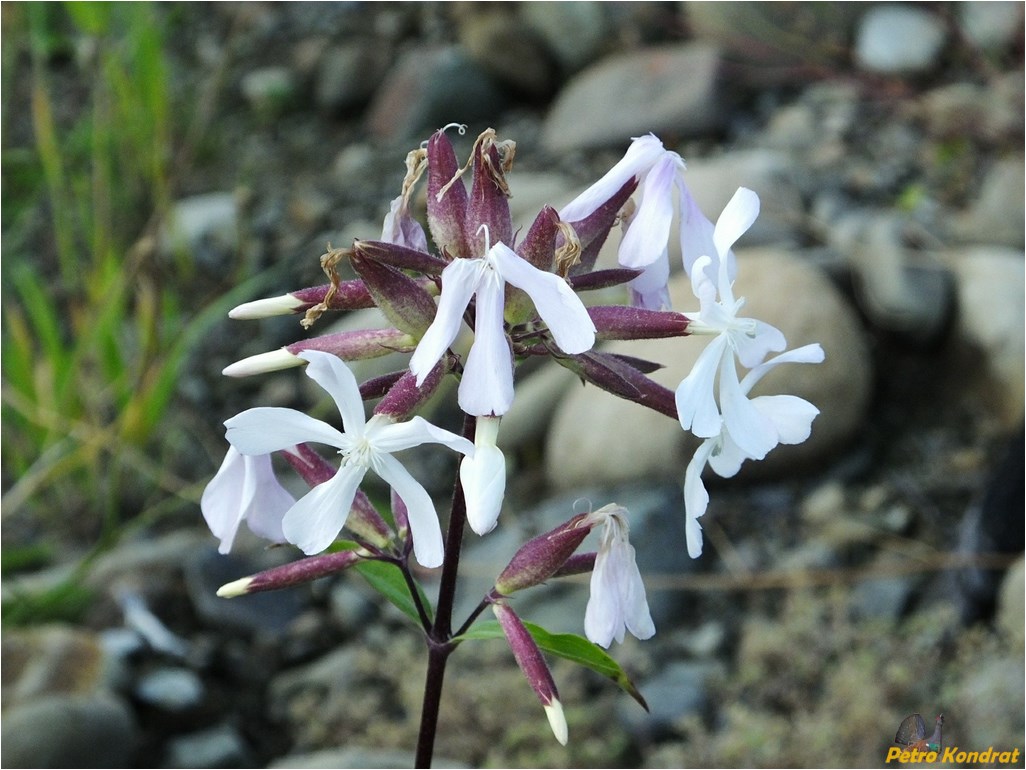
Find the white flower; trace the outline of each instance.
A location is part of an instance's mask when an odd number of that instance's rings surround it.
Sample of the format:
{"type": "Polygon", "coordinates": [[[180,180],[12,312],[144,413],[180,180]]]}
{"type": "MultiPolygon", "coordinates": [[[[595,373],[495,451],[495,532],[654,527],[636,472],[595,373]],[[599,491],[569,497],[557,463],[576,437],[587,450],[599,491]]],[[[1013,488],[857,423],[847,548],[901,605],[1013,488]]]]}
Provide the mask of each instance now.
{"type": "Polygon", "coordinates": [[[223,554],[230,552],[239,527],[244,519],[254,534],[274,542],[283,542],[282,517],[294,503],[294,499],[279,483],[274,474],[269,453],[250,456],[242,455],[233,447],[229,447],[221,467],[205,488],[201,498],[201,511],[212,533],[221,540],[218,551],[223,554]]]}
{"type": "Polygon", "coordinates": [[[513,397],[513,366],[510,345],[503,328],[504,292],[506,281],[526,292],[560,348],[568,354],[583,353],[594,345],[595,328],[582,302],[561,277],[537,269],[500,242],[490,247],[483,258],[456,258],[441,272],[442,290],[435,318],[425,333],[409,363],[419,386],[456,337],[471,298],[476,295],[475,338],[467,358],[458,393],[458,402],[463,411],[472,415],[502,415],[510,408],[513,397]]]}
{"type": "Polygon", "coordinates": [[[341,414],[344,432],[295,410],[283,408],[257,408],[248,410],[226,421],[228,441],[243,454],[260,455],[305,442],[317,442],[337,447],[342,458],[342,466],[333,478],[315,487],[285,513],[282,525],[284,537],[308,554],[320,552],[335,539],[345,522],[357,490],[366,472],[372,470],[392,487],[407,506],[417,560],[426,567],[439,566],[443,557],[443,543],[436,512],[428,493],[391,454],[424,443],[439,443],[465,454],[473,454],[473,445],[466,439],[436,427],[420,417],[398,424],[380,414],[366,421],[357,383],[350,369],[337,357],[320,351],[306,350],[299,355],[309,362],[305,372],[332,396],[341,414]]]}
{"type": "MultiPolygon", "coordinates": [[[[743,450],[724,419],[717,434],[703,441],[686,469],[684,483],[684,495],[686,519],[685,528],[689,555],[695,559],[701,554],[703,540],[701,527],[698,520],[705,512],[710,498],[700,478],[707,463],[720,477],[729,478],[736,474],[745,460],[753,458],[743,450]]],[[[790,395],[757,396],[747,403],[772,429],[772,446],[779,444],[800,444],[808,438],[811,432],[811,425],[819,410],[806,400],[790,395]]],[[[825,358],[820,344],[811,344],[781,354],[753,368],[738,385],[743,398],[766,373],[782,363],[819,363],[825,358]]]]}
{"type": "Polygon", "coordinates": [[[759,211],[759,197],[749,189],[739,188],[719,217],[714,230],[714,240],[717,260],[705,255],[695,260],[691,274],[692,288],[700,303],[700,313],[687,313],[690,320],[689,331],[694,334],[715,334],[716,338],[702,351],[689,375],[681,382],[676,391],[676,403],[681,426],[701,438],[711,438],[721,433],[721,420],[743,452],[752,459],[761,459],[776,443],[773,422],[752,405],[741,391],[734,356],[747,368],[760,364],[769,352],[782,350],[787,346],[783,334],[773,326],[754,319],[737,317],[745,299],[734,300],[728,257],[732,245],[753,223],[759,211]],[[719,383],[717,404],[716,381],[718,376],[719,383]]]}
{"type": "MultiPolygon", "coordinates": [[[[665,285],[669,274],[667,251],[675,211],[679,211],[679,237],[685,270],[689,272],[698,255],[711,253],[713,225],[701,212],[684,181],[685,163],[678,154],[665,149],[660,140],[651,134],[633,139],[624,157],[600,179],[559,212],[562,220],[572,222],[586,218],[633,177],[639,179],[640,201],[632,216],[624,222],[624,234],[618,251],[618,262],[625,267],[645,270],[644,274],[631,282],[632,304],[651,309],[665,309],[669,307],[669,296],[665,285]]],[[[731,263],[729,270],[732,278],[734,269],[731,263]]]]}
{"type": "Polygon", "coordinates": [[[468,522],[476,534],[483,535],[494,528],[503,502],[506,478],[504,455],[496,444],[500,418],[482,416],[477,419],[475,434],[475,452],[465,457],[460,466],[460,477],[465,496],[468,522]]]}
{"type": "Polygon", "coordinates": [[[628,540],[629,529],[626,519],[626,509],[613,503],[589,514],[586,521],[593,526],[603,524],[603,531],[590,582],[590,596],[585,615],[585,630],[588,640],[607,648],[613,639],[622,643],[626,629],[639,639],[647,639],[654,635],[655,628],[651,618],[644,587],[635,559],[635,550],[628,540]]]}

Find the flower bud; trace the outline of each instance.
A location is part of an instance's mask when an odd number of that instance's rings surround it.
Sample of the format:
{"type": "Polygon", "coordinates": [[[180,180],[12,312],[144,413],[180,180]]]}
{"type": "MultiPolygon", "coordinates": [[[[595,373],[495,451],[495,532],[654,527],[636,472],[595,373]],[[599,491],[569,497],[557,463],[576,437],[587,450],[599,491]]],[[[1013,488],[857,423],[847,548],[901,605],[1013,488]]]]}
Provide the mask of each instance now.
{"type": "Polygon", "coordinates": [[[449,371],[450,357],[444,356],[429,372],[420,386],[416,384],[417,376],[409,371],[404,371],[374,409],[374,414],[385,415],[396,421],[402,421],[406,419],[428,400],[436,391],[444,376],[449,371]]]}
{"type": "Polygon", "coordinates": [[[390,322],[399,329],[418,338],[422,336],[435,316],[435,304],[433,299],[417,281],[397,269],[354,253],[350,259],[351,264],[366,284],[376,303],[390,322]]]}
{"type": "MultiPolygon", "coordinates": [[[[465,185],[459,177],[461,171],[452,146],[445,133],[445,128],[434,133],[427,143],[428,170],[427,193],[427,222],[434,241],[443,253],[451,257],[472,257],[466,230],[468,196],[465,185]]],[[[460,134],[466,130],[460,127],[460,134]]]]}
{"type": "Polygon", "coordinates": [[[475,452],[463,459],[460,468],[460,479],[465,494],[467,510],[467,521],[477,534],[484,535],[494,528],[501,509],[504,496],[506,477],[505,460],[496,443],[500,421],[500,417],[478,416],[475,430],[475,452]]]}
{"type": "Polygon", "coordinates": [[[216,592],[219,597],[228,598],[270,590],[275,590],[313,581],[317,579],[343,571],[356,563],[368,554],[356,551],[342,551],[302,559],[243,578],[221,586],[216,592]]]}
{"type": "Polygon", "coordinates": [[[495,582],[495,590],[504,595],[540,584],[559,572],[587,536],[591,528],[585,521],[587,514],[579,514],[550,531],[530,540],[519,549],[495,582]]]}
{"type": "Polygon", "coordinates": [[[600,270],[582,274],[577,274],[568,279],[574,291],[584,291],[602,289],[621,285],[629,282],[641,275],[643,271],[626,268],[615,268],[611,269],[600,270]]]}
{"type": "Polygon", "coordinates": [[[230,318],[244,320],[256,319],[280,315],[303,313],[313,307],[326,302],[326,308],[332,310],[353,310],[374,307],[374,301],[363,281],[358,279],[339,282],[334,292],[330,294],[331,284],[301,289],[281,296],[257,300],[239,305],[228,312],[230,318]]]}
{"type": "Polygon", "coordinates": [[[670,311],[659,311],[627,306],[598,306],[587,309],[596,329],[596,340],[624,340],[661,338],[683,336],[688,333],[689,319],[683,314],[670,311]]]}
{"type": "Polygon", "coordinates": [[[546,663],[535,641],[519,618],[509,606],[501,602],[492,605],[493,612],[497,618],[518,664],[543,705],[552,730],[556,738],[562,745],[566,745],[568,738],[568,729],[556,686],[546,663]]]}
{"type": "Polygon", "coordinates": [[[594,350],[567,357],[555,357],[556,361],[577,374],[583,379],[617,396],[634,402],[676,419],[677,415],[675,393],[647,377],[638,369],[619,356],[594,350]]]}
{"type": "Polygon", "coordinates": [[[354,244],[354,254],[359,257],[370,259],[389,266],[413,271],[430,275],[439,275],[448,263],[424,251],[417,250],[398,244],[381,241],[363,240],[357,240],[354,244]]]}

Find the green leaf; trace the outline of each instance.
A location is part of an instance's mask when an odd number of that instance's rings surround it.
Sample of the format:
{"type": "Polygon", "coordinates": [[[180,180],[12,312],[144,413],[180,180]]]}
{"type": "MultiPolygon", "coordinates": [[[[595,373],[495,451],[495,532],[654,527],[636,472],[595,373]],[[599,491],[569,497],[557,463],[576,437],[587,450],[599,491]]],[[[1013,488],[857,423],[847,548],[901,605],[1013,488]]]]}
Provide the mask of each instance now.
{"type": "MultiPolygon", "coordinates": [[[[388,562],[368,560],[358,562],[355,568],[367,581],[374,588],[406,615],[412,619],[417,626],[421,626],[421,618],[402,572],[398,566],[388,562]]],[[[431,606],[421,586],[414,581],[422,604],[430,620],[431,616],[431,606]]]]}
{"type": "MultiPolygon", "coordinates": [[[[525,622],[525,626],[541,650],[566,659],[591,670],[610,679],[648,711],[647,703],[627,674],[615,660],[595,644],[576,634],[554,634],[533,623],[525,622]]],[[[485,620],[477,623],[453,641],[504,638],[503,632],[498,622],[494,620],[485,620]]]]}

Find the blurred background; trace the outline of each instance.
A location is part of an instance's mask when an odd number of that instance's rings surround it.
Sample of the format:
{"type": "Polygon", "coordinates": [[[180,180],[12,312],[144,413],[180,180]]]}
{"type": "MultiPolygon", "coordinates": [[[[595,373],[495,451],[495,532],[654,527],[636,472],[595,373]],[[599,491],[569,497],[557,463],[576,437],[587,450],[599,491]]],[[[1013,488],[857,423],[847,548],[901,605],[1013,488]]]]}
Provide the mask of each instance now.
{"type": "MultiPolygon", "coordinates": [[[[802,394],[822,410],[806,445],[782,448],[712,492],[703,558],[692,562],[684,552],[682,474],[693,447],[675,422],[580,384],[559,367],[523,370],[502,438],[511,470],[507,503],[497,532],[468,542],[462,610],[470,610],[521,541],[569,517],[575,499],[626,504],[658,635],[613,647],[652,708],[646,713],[606,680],[558,661],[553,666],[571,728],[566,749],[553,742],[535,698],[500,641],[461,646],[449,670],[436,756],[469,766],[878,766],[907,714],[945,715],[945,743],[969,750],[1024,748],[1023,562],[1024,192],[1023,4],[1019,3],[142,3],[10,3],[2,5],[2,764],[11,767],[391,767],[412,763],[424,668],[420,635],[353,575],[294,590],[224,601],[213,596],[218,585],[296,556],[241,533],[231,557],[218,556],[197,500],[224,455],[223,420],[253,405],[316,407],[321,395],[296,371],[232,381],[219,375],[225,364],[306,337],[295,317],[229,322],[226,310],[242,302],[324,282],[318,260],[328,246],[374,237],[403,180],[405,154],[450,121],[470,126],[455,142],[461,158],[484,127],[518,143],[510,206],[523,224],[544,204],[562,205],[617,161],[631,137],[652,131],[688,161],[687,184],[710,220],[742,184],[761,195],[762,216],[736,248],[747,313],[782,328],[791,347],[821,341],[828,360],[765,378],[765,392],[802,394]]],[[[581,633],[587,582],[567,582],[517,596],[517,612],[553,630],[581,633]]],[[[702,347],[678,340],[612,348],[667,365],[654,377],[674,388],[702,347]]],[[[453,469],[428,452],[409,459],[445,511],[453,469]]],[[[375,323],[373,314],[323,319],[314,333],[375,323]]],[[[670,278],[675,310],[694,309],[686,276],[670,278]]],[[[387,358],[358,370],[361,378],[398,368],[387,358]]],[[[437,406],[436,421],[453,420],[451,403],[437,406]]]]}

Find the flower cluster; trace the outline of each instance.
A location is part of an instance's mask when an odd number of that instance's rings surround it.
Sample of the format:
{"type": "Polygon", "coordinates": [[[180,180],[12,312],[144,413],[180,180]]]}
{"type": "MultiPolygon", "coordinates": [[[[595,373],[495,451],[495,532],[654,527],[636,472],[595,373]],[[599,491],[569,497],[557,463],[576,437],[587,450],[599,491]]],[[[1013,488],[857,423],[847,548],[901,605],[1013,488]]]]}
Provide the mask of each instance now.
{"type": "MultiPolygon", "coordinates": [[[[651,134],[634,140],[621,161],[562,210],[544,206],[522,238],[512,227],[507,179],[516,149],[489,129],[478,137],[466,166],[460,166],[444,128],[408,156],[403,191],[391,204],[379,240],[360,240],[321,257],[329,283],[238,306],[231,314],[235,319],[294,313],[308,329],[326,312],[379,307],[390,327],[325,334],[231,364],[224,372],[236,377],[298,365],[333,398],[341,417],[341,429],[289,408],[249,408],[225,423],[231,449],[202,497],[203,515],[227,552],[243,519],[262,538],[294,544],[310,557],[283,570],[226,585],[225,596],[287,585],[338,571],[369,557],[404,565],[411,551],[425,568],[448,563],[439,519],[428,493],[393,454],[415,446],[434,443],[461,455],[459,474],[466,520],[480,536],[496,527],[505,497],[506,461],[497,443],[501,420],[514,402],[517,365],[533,357],[549,357],[599,388],[665,414],[703,441],[683,475],[687,546],[693,558],[702,552],[701,526],[709,499],[700,477],[706,465],[723,477],[735,474],[745,460],[761,460],[775,445],[805,441],[818,410],[794,395],[748,397],[755,383],[780,363],[822,361],[818,344],[786,352],[782,332],[767,324],[739,316],[745,302],[732,292],[737,269],[732,247],[758,216],[758,196],[740,188],[714,224],[701,213],[684,181],[685,163],[651,134]],[[601,341],[696,335],[712,336],[691,372],[673,392],[648,377],[652,364],[595,348],[601,341]],[[447,377],[458,378],[458,405],[468,418],[463,437],[435,426],[415,413],[447,377]],[[698,310],[681,312],[669,309],[667,250],[674,221],[698,310]],[[347,363],[397,352],[411,353],[406,369],[359,383],[347,363]],[[393,488],[392,524],[386,523],[358,488],[370,470],[393,488]],[[275,480],[270,455],[280,453],[312,486],[296,501],[275,480]],[[580,296],[588,290],[624,286],[629,304],[587,306],[580,296]],[[435,251],[410,210],[411,193],[426,175],[428,228],[435,251]],[[596,268],[599,251],[616,224],[623,229],[615,268],[596,268]],[[357,549],[320,555],[346,528],[357,549]],[[310,448],[309,443],[333,447],[340,458],[337,468],[310,448]],[[466,325],[474,334],[467,354],[456,342],[466,325]],[[345,260],[358,278],[341,281],[337,268],[345,260]],[[380,398],[368,420],[363,401],[380,398]]],[[[565,743],[566,726],[554,684],[528,630],[509,605],[510,594],[562,575],[591,571],[591,596],[583,622],[587,638],[605,647],[629,632],[643,640],[655,632],[629,533],[626,508],[609,504],[529,541],[518,551],[486,597],[518,661],[540,698],[558,738],[565,743]],[[589,531],[602,529],[597,553],[574,555],[589,531]]]]}

